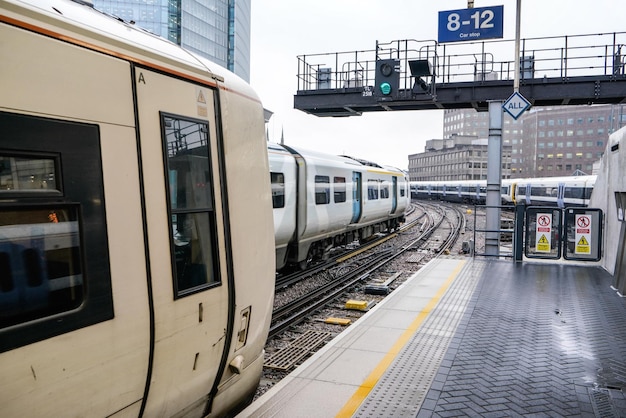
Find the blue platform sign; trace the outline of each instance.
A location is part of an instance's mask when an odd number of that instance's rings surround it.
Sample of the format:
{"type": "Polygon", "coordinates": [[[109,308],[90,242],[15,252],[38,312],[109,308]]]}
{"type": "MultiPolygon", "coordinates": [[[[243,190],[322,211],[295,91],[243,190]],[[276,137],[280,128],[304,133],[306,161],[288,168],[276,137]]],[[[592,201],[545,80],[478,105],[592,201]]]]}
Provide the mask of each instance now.
{"type": "Polygon", "coordinates": [[[438,43],[448,42],[473,41],[503,37],[503,5],[487,7],[454,10],[448,11],[439,11],[438,43]]]}

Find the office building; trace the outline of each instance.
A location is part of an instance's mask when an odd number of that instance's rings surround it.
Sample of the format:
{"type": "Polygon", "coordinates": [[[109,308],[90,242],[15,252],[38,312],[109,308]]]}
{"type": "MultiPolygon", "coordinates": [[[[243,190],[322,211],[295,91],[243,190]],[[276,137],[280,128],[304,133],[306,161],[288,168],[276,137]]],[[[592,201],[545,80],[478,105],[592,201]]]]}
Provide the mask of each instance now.
{"type": "Polygon", "coordinates": [[[250,44],[251,0],[208,0],[204,1],[192,0],[93,0],[95,8],[129,22],[180,45],[184,48],[205,57],[230,70],[249,83],[250,77],[250,44]]]}

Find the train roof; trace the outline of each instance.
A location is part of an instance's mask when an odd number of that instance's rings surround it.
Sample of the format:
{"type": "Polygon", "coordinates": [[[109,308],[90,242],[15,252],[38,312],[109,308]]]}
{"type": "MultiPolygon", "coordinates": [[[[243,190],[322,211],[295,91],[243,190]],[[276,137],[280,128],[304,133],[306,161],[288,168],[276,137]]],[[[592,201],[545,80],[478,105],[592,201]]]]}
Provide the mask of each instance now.
{"type": "Polygon", "coordinates": [[[406,176],[406,174],[403,170],[390,166],[383,166],[376,164],[366,164],[366,160],[362,160],[346,156],[330,154],[312,150],[267,142],[268,152],[279,153],[288,153],[301,155],[304,159],[315,159],[326,162],[332,165],[352,166],[357,167],[363,170],[406,176]]]}
{"type": "Polygon", "coordinates": [[[553,185],[562,183],[575,184],[587,184],[591,185],[596,182],[597,175],[588,175],[584,176],[571,176],[551,177],[533,178],[519,179],[515,179],[518,186],[527,184],[536,185],[553,185]]]}
{"type": "Polygon", "coordinates": [[[243,80],[232,72],[205,58],[188,51],[173,43],[120,18],[103,13],[84,1],[64,0],[2,0],[0,7],[0,21],[83,47],[113,56],[162,72],[210,86],[237,93],[260,103],[260,100],[252,88],[243,80]]]}

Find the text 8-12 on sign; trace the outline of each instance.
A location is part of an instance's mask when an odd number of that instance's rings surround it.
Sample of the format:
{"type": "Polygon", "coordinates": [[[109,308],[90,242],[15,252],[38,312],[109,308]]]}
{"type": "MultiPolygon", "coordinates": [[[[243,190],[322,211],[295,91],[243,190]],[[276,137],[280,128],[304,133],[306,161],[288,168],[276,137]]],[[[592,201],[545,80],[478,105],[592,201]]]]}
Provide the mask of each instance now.
{"type": "Polygon", "coordinates": [[[472,41],[503,37],[503,6],[490,6],[492,7],[464,9],[445,11],[439,11],[438,34],[438,42],[442,43],[447,42],[472,41]]]}

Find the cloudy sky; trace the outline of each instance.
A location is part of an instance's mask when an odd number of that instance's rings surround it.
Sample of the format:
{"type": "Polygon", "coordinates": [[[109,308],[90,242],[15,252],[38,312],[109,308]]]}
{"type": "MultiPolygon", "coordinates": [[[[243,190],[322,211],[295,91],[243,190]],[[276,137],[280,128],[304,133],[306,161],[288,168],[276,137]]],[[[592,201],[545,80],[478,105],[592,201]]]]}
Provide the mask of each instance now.
{"type": "MultiPolygon", "coordinates": [[[[425,140],[442,137],[443,111],[404,111],[364,113],[359,117],[337,118],[313,116],[292,108],[297,86],[297,55],[374,50],[377,41],[384,42],[407,39],[436,40],[438,35],[438,12],[467,8],[467,0],[252,0],[251,60],[251,84],[260,96],[265,108],[275,113],[268,126],[269,135],[271,142],[279,142],[283,132],[286,144],[336,154],[347,154],[406,169],[408,165],[407,155],[424,151],[425,140]]],[[[607,33],[626,30],[626,0],[521,0],[521,37],[526,38],[586,34],[607,33]]],[[[515,39],[515,0],[475,0],[475,7],[504,5],[504,39],[515,39]]]]}

